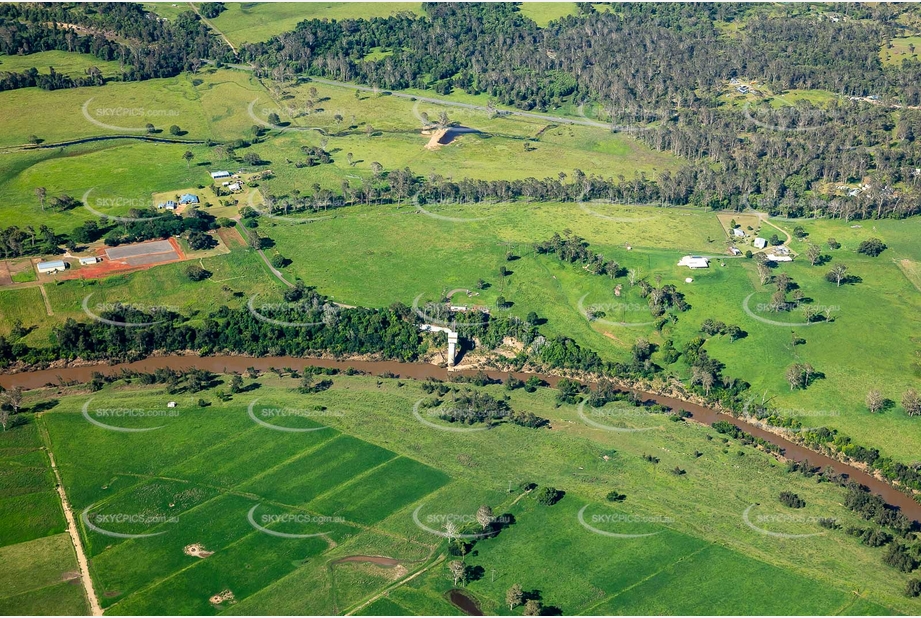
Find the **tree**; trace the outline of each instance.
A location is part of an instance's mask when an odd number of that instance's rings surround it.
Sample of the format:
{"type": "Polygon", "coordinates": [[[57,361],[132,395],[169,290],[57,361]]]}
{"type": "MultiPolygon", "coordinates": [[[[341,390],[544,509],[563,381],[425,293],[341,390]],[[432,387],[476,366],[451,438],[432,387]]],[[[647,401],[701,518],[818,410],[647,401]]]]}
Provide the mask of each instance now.
{"type": "Polygon", "coordinates": [[[921,395],[914,389],[909,389],[903,394],[902,401],[902,405],[906,412],[910,416],[921,416],[921,395]]]}
{"type": "Polygon", "coordinates": [[[347,161],[349,165],[350,166],[354,166],[354,157],[353,153],[349,152],[346,156],[347,161]]]}
{"type": "Polygon", "coordinates": [[[383,165],[378,162],[374,161],[370,165],[372,172],[376,178],[380,177],[383,171],[383,165]]]}
{"type": "Polygon", "coordinates": [[[868,392],[866,396],[865,402],[868,409],[871,413],[877,413],[884,407],[885,399],[880,391],[875,389],[868,392]]]}
{"type": "Polygon", "coordinates": [[[845,279],[848,268],[845,264],[839,264],[834,266],[830,272],[826,274],[826,279],[831,282],[835,282],[837,287],[840,287],[841,282],[845,279]]]}
{"type": "Polygon", "coordinates": [[[146,131],[148,134],[152,134],[156,132],[156,130],[155,126],[151,123],[147,123],[145,127],[146,131]]]}
{"type": "Polygon", "coordinates": [[[192,161],[195,155],[190,151],[186,151],[182,156],[183,159],[186,160],[187,164],[187,169],[190,167],[191,159],[192,161]]]}
{"type": "Polygon", "coordinates": [[[464,583],[466,581],[467,571],[467,566],[461,560],[455,560],[450,562],[448,566],[454,581],[454,585],[457,586],[458,582],[464,583]]]}
{"type": "Polygon", "coordinates": [[[882,253],[887,247],[879,238],[872,238],[860,243],[856,252],[874,257],[876,257],[882,253]]]}
{"type": "Polygon", "coordinates": [[[541,602],[535,599],[530,599],[525,603],[524,616],[540,616],[543,608],[541,602]]]}
{"type": "Polygon", "coordinates": [[[492,523],[494,518],[492,509],[487,505],[481,505],[477,511],[476,516],[477,521],[485,531],[492,523]]]}
{"type": "Polygon", "coordinates": [[[189,279],[193,281],[201,281],[210,277],[212,273],[198,265],[189,265],[186,270],[186,274],[189,279]]]}
{"type": "Polygon", "coordinates": [[[496,304],[497,308],[501,309],[506,307],[507,303],[507,301],[504,296],[499,296],[496,300],[496,304]]]}
{"type": "Polygon", "coordinates": [[[810,244],[808,248],[806,253],[807,257],[810,261],[811,265],[814,266],[819,262],[822,257],[822,253],[820,247],[814,244],[810,244]]]}
{"type": "Polygon", "coordinates": [[[8,409],[0,407],[0,426],[2,426],[3,430],[6,431],[9,423],[10,413],[8,409]]]}
{"type": "Polygon", "coordinates": [[[22,403],[23,393],[23,388],[17,386],[2,392],[2,403],[12,408],[14,413],[18,413],[22,403]]]}
{"type": "Polygon", "coordinates": [[[238,374],[234,373],[232,377],[229,385],[229,389],[231,393],[237,393],[241,392],[243,385],[243,381],[242,377],[238,374]]]}
{"type": "Polygon", "coordinates": [[[814,368],[809,364],[795,363],[787,369],[785,376],[792,390],[799,388],[805,389],[808,386],[811,375],[814,374],[814,368]]]}
{"type": "Polygon", "coordinates": [[[536,497],[537,503],[547,506],[551,506],[560,500],[564,493],[554,487],[546,486],[537,491],[536,497]]]}
{"type": "Polygon", "coordinates": [[[268,123],[275,126],[279,125],[281,121],[278,115],[278,114],[273,112],[268,115],[267,119],[268,123]]]}
{"type": "Polygon", "coordinates": [[[45,200],[47,192],[45,187],[38,187],[34,190],[36,195],[40,201],[41,208],[44,212],[45,204],[45,200]]]}
{"type": "Polygon", "coordinates": [[[181,131],[180,127],[177,125],[171,125],[169,129],[169,133],[174,136],[176,136],[180,135],[181,131]]]}
{"type": "Polygon", "coordinates": [[[830,249],[834,250],[839,249],[841,245],[840,244],[835,238],[830,238],[826,241],[830,249]]]}
{"type": "Polygon", "coordinates": [[[452,540],[457,537],[458,533],[458,528],[456,523],[450,520],[445,523],[445,534],[448,539],[452,540]]]}
{"type": "Polygon", "coordinates": [[[917,579],[913,579],[908,581],[905,594],[910,597],[916,597],[921,596],[921,580],[917,579]]]}
{"type": "Polygon", "coordinates": [[[514,584],[507,590],[505,599],[510,611],[522,604],[524,597],[524,593],[522,588],[518,583],[514,584]]]}

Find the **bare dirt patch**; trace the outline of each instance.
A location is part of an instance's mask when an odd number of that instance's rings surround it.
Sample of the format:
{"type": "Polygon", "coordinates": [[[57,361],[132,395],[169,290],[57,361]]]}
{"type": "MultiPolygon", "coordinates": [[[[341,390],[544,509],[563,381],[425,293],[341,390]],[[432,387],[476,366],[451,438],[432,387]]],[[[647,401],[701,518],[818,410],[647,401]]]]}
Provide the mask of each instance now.
{"type": "Polygon", "coordinates": [[[441,145],[441,141],[447,133],[447,129],[442,129],[431,132],[431,137],[429,141],[424,148],[431,150],[435,150],[439,149],[441,145]]]}
{"type": "Polygon", "coordinates": [[[235,226],[230,228],[220,228],[216,231],[218,236],[229,249],[233,249],[235,247],[242,247],[246,246],[246,243],[235,226]]]}
{"type": "Polygon", "coordinates": [[[204,559],[214,554],[214,552],[209,551],[205,549],[203,545],[199,543],[188,545],[183,548],[183,553],[190,556],[204,559]]]}
{"type": "Polygon", "coordinates": [[[235,604],[235,598],[234,593],[228,589],[210,597],[209,600],[211,604],[216,606],[228,602],[228,604],[235,604]]]}

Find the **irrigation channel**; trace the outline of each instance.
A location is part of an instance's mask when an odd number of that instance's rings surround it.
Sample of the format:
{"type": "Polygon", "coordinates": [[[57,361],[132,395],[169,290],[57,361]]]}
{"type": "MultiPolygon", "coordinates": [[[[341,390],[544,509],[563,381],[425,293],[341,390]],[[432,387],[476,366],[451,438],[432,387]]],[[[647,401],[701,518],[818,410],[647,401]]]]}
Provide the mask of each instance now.
{"type": "MultiPolygon", "coordinates": [[[[140,372],[150,372],[162,368],[185,370],[196,368],[217,373],[245,373],[250,366],[262,371],[287,367],[300,370],[308,366],[343,369],[351,368],[375,375],[390,373],[405,379],[424,380],[430,378],[446,380],[453,375],[473,376],[481,372],[474,370],[452,370],[427,363],[405,363],[394,361],[366,361],[302,358],[279,356],[256,357],[234,356],[160,356],[129,363],[59,368],[0,375],[0,385],[7,389],[16,386],[28,389],[73,382],[90,382],[95,371],[108,376],[118,374],[124,369],[140,372]]],[[[650,400],[676,410],[686,410],[694,421],[708,425],[718,421],[725,421],[756,437],[761,438],[782,448],[784,457],[847,474],[850,479],[866,486],[890,504],[898,507],[909,518],[921,522],[921,503],[885,482],[852,465],[835,460],[746,421],[697,404],[661,395],[639,391],[633,391],[641,400],[650,400]]],[[[554,387],[561,376],[495,370],[482,372],[494,379],[503,380],[510,374],[523,381],[534,375],[554,387]]]]}

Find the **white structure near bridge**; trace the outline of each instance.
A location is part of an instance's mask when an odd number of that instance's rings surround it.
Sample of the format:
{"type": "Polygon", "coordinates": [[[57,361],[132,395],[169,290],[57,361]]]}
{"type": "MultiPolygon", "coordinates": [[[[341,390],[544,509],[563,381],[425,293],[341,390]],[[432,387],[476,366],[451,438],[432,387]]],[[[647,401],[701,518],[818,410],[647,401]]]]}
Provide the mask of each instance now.
{"type": "Polygon", "coordinates": [[[420,325],[420,330],[428,332],[443,332],[447,333],[448,339],[448,352],[447,359],[449,368],[454,366],[458,341],[458,332],[445,327],[426,324],[420,325]]]}

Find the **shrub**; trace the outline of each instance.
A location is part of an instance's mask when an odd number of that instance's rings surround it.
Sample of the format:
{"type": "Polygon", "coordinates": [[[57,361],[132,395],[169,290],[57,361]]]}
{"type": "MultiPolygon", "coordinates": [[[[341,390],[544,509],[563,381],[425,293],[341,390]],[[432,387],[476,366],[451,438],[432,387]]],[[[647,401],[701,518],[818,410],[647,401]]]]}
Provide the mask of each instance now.
{"type": "Polygon", "coordinates": [[[781,503],[790,508],[802,508],[806,506],[805,501],[796,494],[788,491],[784,491],[780,493],[779,499],[781,503]]]}

